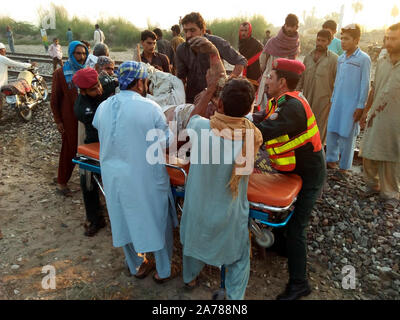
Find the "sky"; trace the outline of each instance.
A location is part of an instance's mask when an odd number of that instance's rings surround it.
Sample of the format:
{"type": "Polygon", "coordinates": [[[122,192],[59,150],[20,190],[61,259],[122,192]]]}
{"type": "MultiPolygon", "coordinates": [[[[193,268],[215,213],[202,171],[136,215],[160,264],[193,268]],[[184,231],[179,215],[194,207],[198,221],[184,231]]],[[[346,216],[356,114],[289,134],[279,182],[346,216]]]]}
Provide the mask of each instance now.
{"type": "MultiPolygon", "coordinates": [[[[7,6],[3,6],[0,15],[6,15],[18,21],[26,21],[37,24],[37,10],[41,7],[49,9],[51,3],[64,6],[70,15],[89,18],[93,22],[102,17],[120,16],[125,18],[140,28],[146,28],[149,22],[164,29],[168,29],[179,21],[179,17],[193,11],[200,12],[207,22],[217,18],[226,18],[240,16],[250,16],[254,14],[262,14],[268,22],[276,26],[281,26],[287,14],[292,13],[297,14],[301,22],[304,10],[310,12],[314,6],[316,16],[322,18],[332,12],[340,12],[341,6],[345,4],[343,25],[355,22],[365,26],[369,30],[391,25],[396,22],[391,16],[391,10],[395,4],[400,10],[400,0],[361,0],[364,6],[363,10],[355,17],[351,5],[354,0],[287,0],[283,1],[265,0],[232,0],[228,1],[212,0],[200,0],[196,1],[180,0],[153,0],[148,2],[135,0],[95,0],[20,0],[16,1],[7,1],[7,6]]],[[[396,20],[400,21],[400,14],[396,20]]]]}

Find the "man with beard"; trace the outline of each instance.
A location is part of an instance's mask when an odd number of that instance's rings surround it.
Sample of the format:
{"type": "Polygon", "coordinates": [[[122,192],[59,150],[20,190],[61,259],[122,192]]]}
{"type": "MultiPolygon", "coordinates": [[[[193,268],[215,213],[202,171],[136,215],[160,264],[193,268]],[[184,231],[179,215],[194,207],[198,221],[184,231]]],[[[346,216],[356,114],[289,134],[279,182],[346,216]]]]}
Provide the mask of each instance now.
{"type": "Polygon", "coordinates": [[[337,61],[338,57],[334,52],[328,50],[328,46],[331,41],[332,37],[331,33],[327,30],[320,30],[317,35],[316,44],[316,48],[305,57],[304,62],[306,69],[301,78],[297,88],[298,91],[302,91],[310,105],[317,120],[318,127],[320,132],[322,146],[324,145],[326,140],[326,130],[330,107],[330,99],[333,91],[336,74],[337,61]]]}
{"type": "Polygon", "coordinates": [[[388,53],[378,60],[375,77],[368,101],[372,101],[364,117],[364,123],[366,117],[366,126],[361,144],[360,154],[363,159],[364,177],[369,189],[367,190],[366,195],[377,194],[379,191],[381,198],[385,199],[385,208],[389,210],[393,210],[399,207],[400,193],[400,102],[399,98],[400,78],[400,23],[390,26],[386,34],[385,46],[388,53]]]}
{"type": "Polygon", "coordinates": [[[173,238],[172,228],[177,225],[177,220],[174,201],[170,186],[169,178],[165,165],[157,161],[149,151],[149,147],[154,145],[160,151],[168,145],[173,136],[167,125],[165,117],[159,105],[146,97],[148,83],[148,75],[145,63],[128,61],[120,65],[118,74],[121,92],[109,98],[98,107],[93,122],[93,126],[98,129],[100,148],[100,161],[107,206],[112,229],[113,246],[123,248],[130,273],[141,279],[147,276],[154,268],[154,261],[149,259],[149,253],[153,253],[157,271],[153,276],[154,281],[161,283],[170,279],[173,238]],[[157,139],[153,144],[147,139],[153,133],[151,140],[157,139]]]}
{"type": "Polygon", "coordinates": [[[168,58],[171,65],[174,60],[174,56],[175,52],[172,48],[170,41],[167,40],[163,38],[163,33],[161,29],[160,28],[156,28],[152,31],[156,34],[157,38],[156,44],[158,53],[160,53],[165,54],[168,58]]]}
{"type": "Polygon", "coordinates": [[[261,75],[259,59],[262,52],[263,48],[262,44],[256,39],[252,35],[252,26],[249,22],[245,22],[240,25],[239,34],[239,51],[248,61],[247,67],[244,68],[242,75],[253,81],[250,81],[256,85],[261,75]]]}
{"type": "MultiPolygon", "coordinates": [[[[75,85],[80,89],[80,93],[74,105],[74,111],[78,120],[84,124],[86,136],[84,142],[86,144],[94,143],[99,141],[97,130],[93,127],[92,122],[96,111],[99,104],[115,93],[118,83],[110,81],[107,73],[99,77],[97,71],[89,67],[77,71],[72,80],[75,85]]],[[[89,188],[86,181],[87,176],[84,174],[80,176],[80,183],[86,211],[86,215],[89,225],[85,225],[85,235],[90,237],[95,235],[97,231],[105,226],[104,218],[99,211],[99,191],[98,186],[93,177],[89,188]]]]}
{"type": "Polygon", "coordinates": [[[71,196],[71,190],[66,186],[72,174],[74,167],[72,160],[76,155],[78,139],[78,122],[74,113],[73,109],[75,101],[78,95],[78,91],[72,81],[74,74],[79,70],[84,68],[88,53],[87,47],[81,42],[75,40],[69,44],[68,55],[69,59],[64,64],[63,68],[59,68],[53,73],[52,90],[51,99],[50,103],[55,123],[57,124],[57,128],[62,137],[62,146],[59,160],[58,175],[57,181],[58,185],[57,193],[66,196],[71,196]]]}
{"type": "Polygon", "coordinates": [[[297,31],[299,26],[299,21],[297,16],[293,14],[290,14],[286,17],[284,25],[276,36],[271,38],[266,44],[260,57],[260,67],[263,74],[257,94],[256,106],[261,106],[261,109],[265,109],[268,100],[268,96],[266,92],[265,84],[267,80],[267,76],[272,69],[273,61],[279,58],[297,59],[296,58],[298,54],[300,46],[299,35],[297,31]]]}
{"type": "Polygon", "coordinates": [[[177,71],[177,77],[181,79],[186,86],[186,103],[193,103],[195,96],[207,87],[206,76],[207,71],[210,67],[210,59],[209,55],[201,52],[197,53],[193,52],[190,45],[189,40],[197,36],[203,36],[213,43],[218,50],[220,57],[229,63],[235,66],[230,77],[236,77],[240,75],[247,64],[247,60],[241,55],[225,40],[219,37],[212,35],[206,33],[206,25],[204,20],[200,13],[192,12],[184,17],[182,20],[183,29],[186,37],[186,42],[180,45],[177,49],[176,55],[177,71]]]}

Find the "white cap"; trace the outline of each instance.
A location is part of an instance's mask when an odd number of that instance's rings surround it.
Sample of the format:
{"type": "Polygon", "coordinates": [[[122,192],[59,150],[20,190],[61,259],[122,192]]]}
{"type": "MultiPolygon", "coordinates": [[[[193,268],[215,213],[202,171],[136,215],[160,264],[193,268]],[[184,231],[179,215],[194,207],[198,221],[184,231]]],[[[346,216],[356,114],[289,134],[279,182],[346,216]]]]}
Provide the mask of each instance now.
{"type": "Polygon", "coordinates": [[[6,48],[3,43],[0,42],[0,49],[6,49],[6,48]]]}

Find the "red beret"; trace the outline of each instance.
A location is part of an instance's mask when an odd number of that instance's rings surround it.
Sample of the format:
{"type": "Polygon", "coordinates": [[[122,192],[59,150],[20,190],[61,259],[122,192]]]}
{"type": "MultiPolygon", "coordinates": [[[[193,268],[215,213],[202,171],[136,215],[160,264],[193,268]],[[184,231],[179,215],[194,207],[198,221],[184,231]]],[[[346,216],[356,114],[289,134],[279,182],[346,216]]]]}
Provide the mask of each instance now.
{"type": "Polygon", "coordinates": [[[286,59],[284,58],[278,58],[280,59],[276,59],[273,63],[273,69],[276,70],[286,71],[295,73],[299,75],[301,75],[305,70],[305,65],[301,62],[297,60],[286,59]]]}
{"type": "Polygon", "coordinates": [[[87,68],[81,69],[77,71],[74,75],[72,79],[73,82],[78,88],[83,89],[87,89],[92,87],[98,83],[98,75],[97,71],[92,68],[88,67],[87,68]]]}

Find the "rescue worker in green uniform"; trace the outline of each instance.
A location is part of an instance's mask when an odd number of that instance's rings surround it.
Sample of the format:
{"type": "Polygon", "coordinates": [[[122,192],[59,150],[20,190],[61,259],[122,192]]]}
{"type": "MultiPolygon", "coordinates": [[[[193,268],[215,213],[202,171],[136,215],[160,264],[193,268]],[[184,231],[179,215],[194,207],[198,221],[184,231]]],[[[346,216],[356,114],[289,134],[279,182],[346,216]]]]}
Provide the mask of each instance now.
{"type": "Polygon", "coordinates": [[[295,300],[312,293],[308,282],[306,269],[307,259],[306,229],[316,200],[320,194],[326,175],[325,162],[319,133],[315,117],[307,101],[301,93],[295,90],[301,74],[305,69],[304,64],[299,61],[286,59],[277,59],[274,63],[271,73],[267,76],[268,96],[272,97],[267,107],[267,114],[264,120],[256,124],[262,134],[265,147],[269,155],[272,167],[282,173],[293,173],[298,175],[302,178],[303,184],[295,205],[294,213],[285,228],[289,275],[289,281],[284,292],[277,296],[277,300],[295,300]]]}

